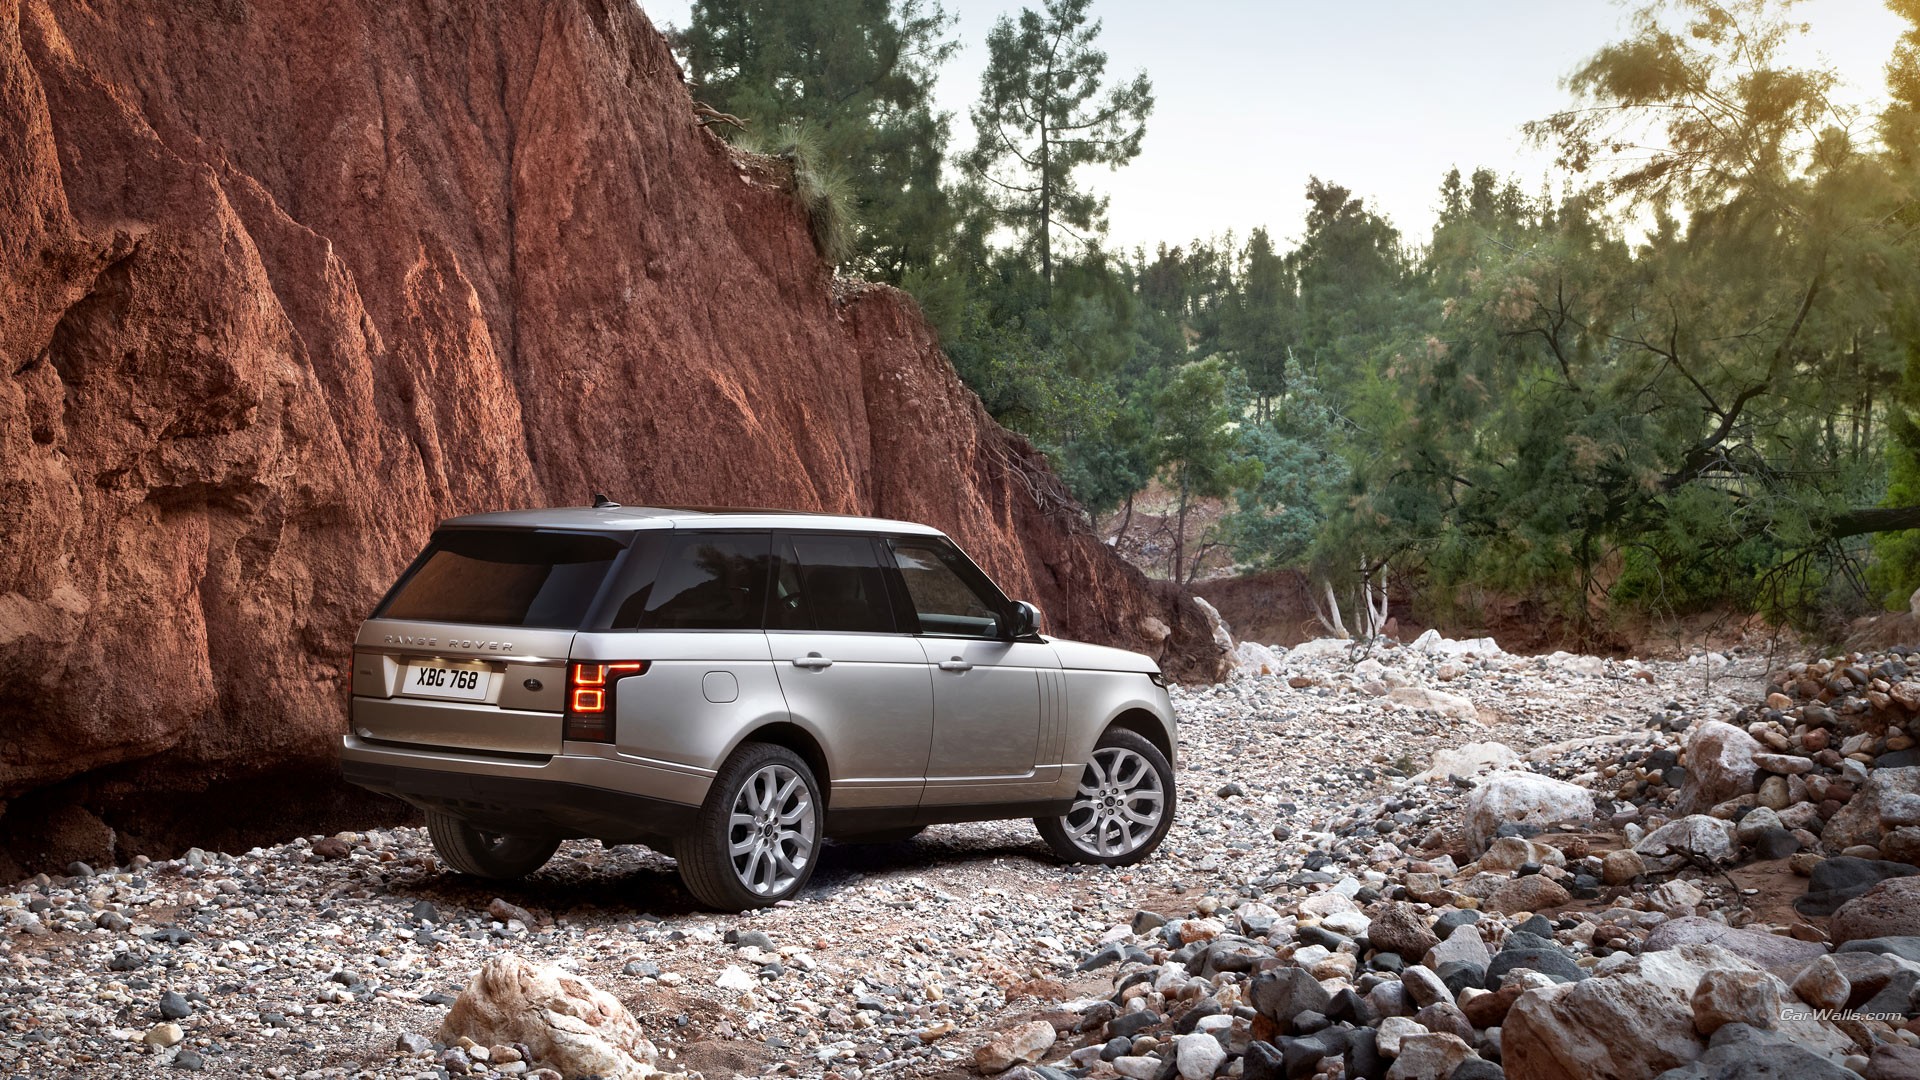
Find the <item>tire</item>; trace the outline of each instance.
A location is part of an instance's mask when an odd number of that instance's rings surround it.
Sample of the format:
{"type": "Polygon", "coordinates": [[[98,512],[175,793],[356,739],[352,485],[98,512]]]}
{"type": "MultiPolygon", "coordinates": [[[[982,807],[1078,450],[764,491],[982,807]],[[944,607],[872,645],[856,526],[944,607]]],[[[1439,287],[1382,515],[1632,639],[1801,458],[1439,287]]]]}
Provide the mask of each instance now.
{"type": "Polygon", "coordinates": [[[560,841],[554,838],[486,833],[458,817],[438,811],[427,811],[426,816],[429,835],[439,857],[456,872],[497,881],[517,880],[537,870],[547,862],[558,848],[560,841]]]}
{"type": "Polygon", "coordinates": [[[1147,857],[1160,845],[1173,821],[1176,801],[1173,772],[1164,755],[1149,740],[1127,729],[1110,728],[1101,736],[1085,769],[1072,809],[1058,817],[1033,819],[1039,832],[1057,856],[1072,862],[1110,866],[1129,866],[1147,857]]]}
{"type": "Polygon", "coordinates": [[[741,911],[767,906],[799,894],[816,868],[823,841],[824,808],[813,772],[800,757],[782,746],[751,742],[739,748],[716,775],[691,834],[674,845],[682,881],[703,905],[722,911],[741,911]]]}

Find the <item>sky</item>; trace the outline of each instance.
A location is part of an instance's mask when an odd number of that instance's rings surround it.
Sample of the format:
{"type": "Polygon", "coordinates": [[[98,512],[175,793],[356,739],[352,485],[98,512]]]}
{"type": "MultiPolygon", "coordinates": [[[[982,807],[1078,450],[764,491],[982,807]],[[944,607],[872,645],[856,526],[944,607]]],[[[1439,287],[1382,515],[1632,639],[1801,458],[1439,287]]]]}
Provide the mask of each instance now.
{"type": "MultiPolygon", "coordinates": [[[[1441,177],[1451,168],[1489,167],[1535,192],[1551,172],[1551,152],[1528,148],[1519,127],[1570,102],[1559,81],[1602,45],[1620,36],[1629,9],[1604,0],[1346,0],[1334,3],[1285,0],[1095,0],[1112,76],[1147,70],[1157,101],[1139,157],[1118,171],[1085,168],[1082,182],[1110,195],[1108,246],[1127,251],[1266,226],[1284,249],[1302,232],[1306,184],[1313,175],[1355,191],[1417,243],[1431,232],[1441,177]]],[[[1879,0],[1805,0],[1796,16],[1813,27],[1798,55],[1825,58],[1841,71],[1856,102],[1884,90],[1883,68],[1902,24],[1879,0]]],[[[961,47],[941,71],[935,95],[940,108],[953,114],[955,152],[972,146],[967,111],[978,95],[986,34],[998,17],[1020,10],[1018,0],[943,0],[961,47]]],[[[642,6],[659,25],[686,25],[692,0],[643,0],[642,6]]]]}

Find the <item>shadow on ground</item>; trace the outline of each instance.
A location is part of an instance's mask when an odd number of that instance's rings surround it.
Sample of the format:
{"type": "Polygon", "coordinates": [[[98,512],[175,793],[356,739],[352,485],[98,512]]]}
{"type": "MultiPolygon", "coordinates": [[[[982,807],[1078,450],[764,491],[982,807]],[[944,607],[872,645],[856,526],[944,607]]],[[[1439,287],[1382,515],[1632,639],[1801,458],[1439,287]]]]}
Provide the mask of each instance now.
{"type": "MultiPolygon", "coordinates": [[[[566,843],[547,866],[522,882],[492,882],[443,870],[389,881],[387,893],[402,900],[430,900],[447,918],[464,911],[484,912],[495,897],[524,908],[558,917],[620,919],[643,915],[663,918],[700,913],[706,910],[682,887],[672,858],[644,847],[628,845],[605,849],[590,840],[566,843]]],[[[827,844],[803,898],[825,900],[874,876],[905,874],[1012,859],[1051,865],[1067,873],[1080,868],[1058,863],[1040,840],[992,842],[979,837],[930,833],[908,841],[879,844],[827,844]]]]}

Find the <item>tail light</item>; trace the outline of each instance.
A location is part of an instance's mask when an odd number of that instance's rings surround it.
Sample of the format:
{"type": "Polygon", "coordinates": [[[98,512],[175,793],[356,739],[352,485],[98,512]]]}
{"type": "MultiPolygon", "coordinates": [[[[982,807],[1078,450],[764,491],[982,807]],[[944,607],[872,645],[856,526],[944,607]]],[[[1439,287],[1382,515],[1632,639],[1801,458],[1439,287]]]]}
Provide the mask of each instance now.
{"type": "Polygon", "coordinates": [[[644,674],[649,665],[644,661],[603,663],[575,663],[570,666],[565,714],[564,739],[571,741],[613,742],[614,697],[617,684],[626,677],[644,674]]]}

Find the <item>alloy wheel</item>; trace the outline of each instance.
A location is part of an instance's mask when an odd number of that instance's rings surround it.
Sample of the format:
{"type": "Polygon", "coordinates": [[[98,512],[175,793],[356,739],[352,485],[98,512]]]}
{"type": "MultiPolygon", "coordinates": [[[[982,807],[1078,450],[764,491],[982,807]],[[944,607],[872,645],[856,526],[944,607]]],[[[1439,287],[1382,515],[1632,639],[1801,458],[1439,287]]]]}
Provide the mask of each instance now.
{"type": "Polygon", "coordinates": [[[748,890],[759,896],[776,896],[789,888],[803,875],[814,856],[818,842],[817,813],[807,783],[791,767],[771,762],[749,775],[736,796],[729,815],[728,854],[737,877],[748,890]]]}
{"type": "Polygon", "coordinates": [[[1158,771],[1143,756],[1126,747],[1107,747],[1097,749],[1087,766],[1071,808],[1062,820],[1067,838],[1076,846],[1090,855],[1109,857],[1126,855],[1147,842],[1159,827],[1165,807],[1165,794],[1158,771]]]}

